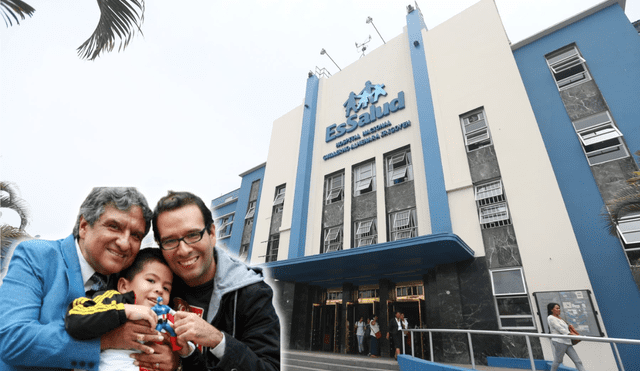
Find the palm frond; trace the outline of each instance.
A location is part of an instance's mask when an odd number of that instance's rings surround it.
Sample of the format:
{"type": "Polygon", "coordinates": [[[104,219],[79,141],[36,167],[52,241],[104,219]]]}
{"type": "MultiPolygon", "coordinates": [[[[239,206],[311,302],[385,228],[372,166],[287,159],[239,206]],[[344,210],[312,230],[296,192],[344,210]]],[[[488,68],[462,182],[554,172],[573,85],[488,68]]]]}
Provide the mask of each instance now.
{"type": "Polygon", "coordinates": [[[4,258],[7,249],[17,240],[22,240],[30,237],[25,231],[18,228],[13,227],[9,225],[0,225],[0,258],[4,258]]]}
{"type": "Polygon", "coordinates": [[[81,59],[95,60],[103,51],[111,52],[114,48],[116,44],[116,35],[120,40],[118,51],[124,50],[134,36],[136,29],[142,34],[141,28],[144,18],[144,11],[145,9],[144,0],[98,0],[98,4],[101,14],[100,19],[96,28],[91,37],[84,42],[77,50],[81,59]]]}
{"type": "Polygon", "coordinates": [[[11,26],[13,25],[12,18],[18,26],[20,21],[19,17],[23,20],[28,16],[32,16],[35,11],[35,9],[28,4],[21,0],[0,0],[0,11],[7,27],[11,26]]]}
{"type": "Polygon", "coordinates": [[[29,215],[28,205],[23,199],[18,196],[16,186],[9,182],[4,181],[0,181],[0,208],[8,208],[14,210],[20,216],[21,222],[19,229],[24,230],[28,224],[30,216],[29,215]]]}
{"type": "Polygon", "coordinates": [[[622,189],[614,200],[607,203],[608,212],[603,210],[603,215],[607,221],[609,233],[617,237],[617,226],[621,218],[628,214],[636,212],[640,212],[640,184],[633,184],[626,188],[622,189]]]}

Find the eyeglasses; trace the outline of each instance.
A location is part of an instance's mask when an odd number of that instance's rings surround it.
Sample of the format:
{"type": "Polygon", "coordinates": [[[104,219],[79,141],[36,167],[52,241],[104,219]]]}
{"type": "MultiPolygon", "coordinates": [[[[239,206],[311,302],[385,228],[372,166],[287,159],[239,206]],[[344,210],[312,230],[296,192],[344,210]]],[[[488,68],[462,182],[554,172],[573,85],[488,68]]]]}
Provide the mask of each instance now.
{"type": "Polygon", "coordinates": [[[187,244],[193,244],[200,241],[202,239],[205,232],[207,228],[205,226],[201,231],[197,232],[193,232],[189,233],[183,237],[178,239],[168,239],[160,242],[160,248],[163,250],[172,250],[178,247],[181,241],[183,241],[187,244]]]}

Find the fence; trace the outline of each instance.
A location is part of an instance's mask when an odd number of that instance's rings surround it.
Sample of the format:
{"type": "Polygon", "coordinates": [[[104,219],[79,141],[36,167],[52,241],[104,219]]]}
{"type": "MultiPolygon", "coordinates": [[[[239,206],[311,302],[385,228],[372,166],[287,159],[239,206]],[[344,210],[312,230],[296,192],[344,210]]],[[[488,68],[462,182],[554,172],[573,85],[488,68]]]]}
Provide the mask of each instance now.
{"type": "MultiPolygon", "coordinates": [[[[475,361],[473,351],[473,346],[471,334],[494,335],[523,336],[525,337],[532,371],[536,370],[531,346],[530,337],[549,338],[563,338],[594,342],[611,343],[614,349],[617,360],[621,371],[625,371],[624,366],[621,360],[616,343],[640,345],[640,340],[600,337],[564,335],[536,333],[501,331],[456,329],[405,329],[411,333],[411,344],[414,344],[414,333],[419,332],[429,332],[430,356],[430,361],[433,362],[434,358],[432,332],[445,333],[450,333],[467,334],[471,364],[473,369],[475,369],[475,361]]],[[[405,341],[403,341],[403,353],[405,353],[405,341]]],[[[411,346],[412,356],[414,356],[414,347],[411,346]]]]}

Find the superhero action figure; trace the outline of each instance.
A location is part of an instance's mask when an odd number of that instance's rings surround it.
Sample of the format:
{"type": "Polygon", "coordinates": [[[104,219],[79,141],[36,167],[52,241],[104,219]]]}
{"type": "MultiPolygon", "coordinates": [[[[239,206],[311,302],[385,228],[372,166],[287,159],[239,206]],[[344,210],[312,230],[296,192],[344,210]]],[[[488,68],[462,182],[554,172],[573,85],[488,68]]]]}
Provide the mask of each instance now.
{"type": "Polygon", "coordinates": [[[163,300],[162,297],[158,297],[156,304],[151,308],[158,316],[158,322],[156,328],[157,331],[161,332],[165,332],[170,334],[170,340],[172,345],[173,351],[177,351],[183,348],[177,344],[177,336],[175,332],[171,326],[168,316],[170,314],[172,318],[171,311],[172,311],[170,307],[162,304],[163,300]]]}

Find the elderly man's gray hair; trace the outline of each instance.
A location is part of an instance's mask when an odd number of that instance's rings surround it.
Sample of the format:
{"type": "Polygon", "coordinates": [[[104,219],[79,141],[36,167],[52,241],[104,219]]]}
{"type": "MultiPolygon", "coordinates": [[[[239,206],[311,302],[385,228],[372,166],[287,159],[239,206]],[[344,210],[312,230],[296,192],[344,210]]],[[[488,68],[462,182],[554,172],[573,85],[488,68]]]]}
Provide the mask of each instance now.
{"type": "Polygon", "coordinates": [[[130,210],[132,206],[139,206],[142,210],[145,221],[145,235],[147,234],[151,226],[150,222],[153,214],[149,207],[145,197],[134,187],[94,187],[90,193],[81,205],[77,219],[72,233],[77,240],[79,237],[79,227],[82,216],[92,227],[104,212],[106,205],[110,205],[122,211],[126,211],[130,210]]]}

